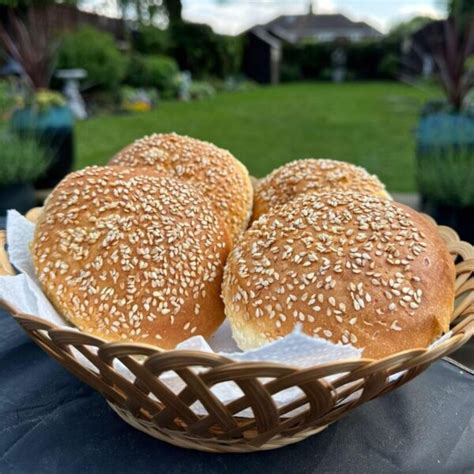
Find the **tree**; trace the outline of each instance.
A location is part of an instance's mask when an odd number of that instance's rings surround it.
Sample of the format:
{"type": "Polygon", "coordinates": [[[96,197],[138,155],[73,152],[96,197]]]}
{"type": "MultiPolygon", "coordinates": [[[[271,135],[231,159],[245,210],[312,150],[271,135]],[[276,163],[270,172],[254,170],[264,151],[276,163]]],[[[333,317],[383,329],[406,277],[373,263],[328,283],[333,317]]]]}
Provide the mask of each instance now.
{"type": "Polygon", "coordinates": [[[471,28],[474,21],[474,0],[450,0],[448,8],[448,15],[452,18],[456,19],[460,30],[460,34],[466,34],[471,28]]]}
{"type": "Polygon", "coordinates": [[[389,33],[389,36],[402,40],[405,38],[410,36],[417,31],[427,24],[433,21],[432,18],[423,16],[417,16],[407,21],[399,23],[392,28],[389,33]]]}
{"type": "Polygon", "coordinates": [[[0,6],[15,8],[19,8],[24,9],[29,7],[38,6],[38,7],[45,6],[56,3],[67,4],[76,4],[78,0],[18,0],[0,0],[0,6]]]}
{"type": "Polygon", "coordinates": [[[180,0],[117,0],[123,18],[131,17],[136,20],[140,24],[168,23],[175,23],[181,21],[182,5],[180,0]]]}
{"type": "Polygon", "coordinates": [[[449,0],[448,11],[451,16],[468,16],[474,14],[474,0],[449,0]]]}
{"type": "Polygon", "coordinates": [[[182,21],[182,7],[181,0],[165,0],[165,5],[167,12],[168,19],[170,23],[182,21]]]}

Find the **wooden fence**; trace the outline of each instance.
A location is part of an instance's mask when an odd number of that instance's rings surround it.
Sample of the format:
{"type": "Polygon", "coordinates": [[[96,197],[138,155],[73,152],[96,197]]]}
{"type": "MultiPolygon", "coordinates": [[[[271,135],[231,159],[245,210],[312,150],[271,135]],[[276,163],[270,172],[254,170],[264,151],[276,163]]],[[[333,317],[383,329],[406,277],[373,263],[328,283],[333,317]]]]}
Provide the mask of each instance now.
{"type": "MultiPolygon", "coordinates": [[[[99,15],[82,11],[74,6],[70,5],[53,4],[42,7],[34,7],[30,9],[35,22],[39,22],[51,32],[59,32],[72,31],[84,25],[88,25],[110,33],[118,40],[125,40],[125,26],[122,20],[99,15]]],[[[0,21],[7,21],[7,29],[8,27],[8,8],[4,7],[0,7],[0,21]]]]}

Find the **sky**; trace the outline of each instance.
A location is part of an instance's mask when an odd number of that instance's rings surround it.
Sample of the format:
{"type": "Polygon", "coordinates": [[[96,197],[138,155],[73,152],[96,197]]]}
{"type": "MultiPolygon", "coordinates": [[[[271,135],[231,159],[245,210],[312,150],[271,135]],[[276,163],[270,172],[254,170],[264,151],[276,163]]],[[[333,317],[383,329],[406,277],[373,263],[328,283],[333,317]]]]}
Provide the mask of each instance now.
{"type": "MultiPolygon", "coordinates": [[[[211,25],[216,32],[226,34],[236,34],[256,24],[264,23],[281,14],[299,14],[308,12],[310,0],[183,0],[183,17],[191,21],[207,23],[211,25]]],[[[321,13],[339,12],[345,14],[354,20],[367,22],[384,32],[388,31],[394,24],[417,15],[424,15],[434,17],[440,17],[443,13],[441,0],[313,0],[313,11],[321,13]]]]}
{"type": "MultiPolygon", "coordinates": [[[[308,12],[311,2],[316,13],[330,13],[337,12],[345,14],[350,18],[357,21],[366,21],[381,31],[386,32],[395,24],[417,15],[423,15],[437,18],[443,15],[442,0],[312,0],[259,0],[182,0],[184,19],[194,22],[207,23],[218,33],[235,35],[257,24],[265,23],[282,14],[302,14],[308,12]]],[[[84,0],[80,3],[84,9],[93,10],[106,15],[117,16],[116,0],[84,0]]]]}

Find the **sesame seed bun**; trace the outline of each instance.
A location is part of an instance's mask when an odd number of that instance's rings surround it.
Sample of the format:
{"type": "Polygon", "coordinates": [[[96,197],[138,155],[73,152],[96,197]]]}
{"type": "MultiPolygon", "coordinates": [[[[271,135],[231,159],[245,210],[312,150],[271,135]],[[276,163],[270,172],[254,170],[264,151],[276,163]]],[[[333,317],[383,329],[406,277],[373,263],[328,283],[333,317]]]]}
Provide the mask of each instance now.
{"type": "Polygon", "coordinates": [[[253,201],[253,189],[248,172],[244,165],[229,152],[210,143],[185,136],[171,134],[155,134],[141,138],[125,148],[112,158],[109,164],[136,167],[147,166],[170,172],[176,177],[193,184],[207,197],[211,200],[222,217],[233,241],[247,228],[252,213],[253,201]]]}
{"type": "Polygon", "coordinates": [[[374,175],[369,174],[364,168],[349,163],[327,159],[304,159],[290,162],[275,170],[257,183],[255,187],[253,218],[254,220],[276,206],[285,204],[294,198],[301,195],[314,192],[352,191],[369,194],[386,198],[390,198],[383,183],[374,175]]]}
{"type": "Polygon", "coordinates": [[[292,331],[300,323],[305,333],[339,343],[353,345],[364,350],[364,357],[379,358],[407,349],[427,346],[448,329],[453,308],[455,271],[453,261],[435,226],[417,212],[401,204],[381,198],[357,193],[326,193],[304,195],[264,215],[247,230],[229,256],[224,273],[223,294],[226,314],[230,321],[234,337],[240,348],[251,349],[282,337],[292,331]]]}
{"type": "Polygon", "coordinates": [[[224,262],[230,247],[230,240],[223,223],[208,200],[192,186],[168,176],[162,176],[149,169],[115,167],[92,167],[70,174],[56,187],[48,198],[36,228],[32,245],[33,260],[39,280],[46,294],[60,313],[73,324],[84,331],[110,341],[120,340],[149,343],[167,349],[194,335],[210,336],[224,320],[223,305],[220,294],[224,262]]]}

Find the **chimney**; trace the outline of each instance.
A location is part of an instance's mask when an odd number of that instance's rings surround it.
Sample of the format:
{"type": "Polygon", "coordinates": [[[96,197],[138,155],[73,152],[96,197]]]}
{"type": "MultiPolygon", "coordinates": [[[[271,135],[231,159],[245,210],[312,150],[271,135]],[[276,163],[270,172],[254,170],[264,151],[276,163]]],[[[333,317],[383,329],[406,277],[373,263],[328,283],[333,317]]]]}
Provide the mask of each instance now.
{"type": "Polygon", "coordinates": [[[313,2],[314,4],[313,0],[310,0],[309,3],[308,15],[314,15],[314,7],[313,2]]]}

